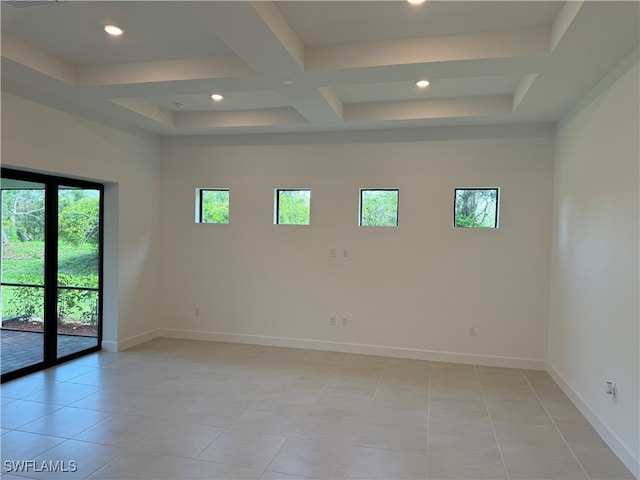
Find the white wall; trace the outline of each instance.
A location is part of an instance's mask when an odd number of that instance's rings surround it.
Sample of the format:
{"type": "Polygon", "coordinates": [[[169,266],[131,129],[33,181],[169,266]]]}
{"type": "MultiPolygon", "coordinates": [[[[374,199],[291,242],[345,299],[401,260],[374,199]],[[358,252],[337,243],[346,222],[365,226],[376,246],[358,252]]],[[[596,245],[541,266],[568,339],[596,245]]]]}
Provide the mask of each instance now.
{"type": "Polygon", "coordinates": [[[554,194],[554,214],[549,352],[550,371],[629,468],[638,476],[639,428],[639,279],[639,130],[639,94],[638,53],[636,49],[583,103],[560,122],[556,140],[554,194]],[[615,400],[604,393],[606,380],[616,381],[618,394],[615,400]]]}
{"type": "Polygon", "coordinates": [[[233,137],[202,139],[164,139],[162,149],[162,310],[160,334],[192,338],[217,339],[492,364],[544,368],[547,343],[553,139],[553,128],[531,126],[523,127],[493,127],[368,134],[233,137]],[[500,187],[502,200],[499,230],[453,230],[452,221],[454,187],[500,187]],[[400,188],[399,228],[357,228],[358,190],[365,187],[400,188]],[[274,188],[311,188],[311,226],[273,226],[274,188]],[[229,225],[194,224],[194,200],[197,187],[230,188],[231,220],[229,225]],[[331,314],[348,316],[349,327],[327,325],[331,314]],[[349,249],[349,258],[329,258],[330,248],[349,249]],[[477,326],[478,337],[467,337],[467,326],[477,326]]]}
{"type": "Polygon", "coordinates": [[[13,167],[107,182],[105,194],[105,280],[104,347],[112,349],[125,347],[154,331],[157,319],[156,299],[158,274],[159,182],[158,145],[155,139],[143,138],[82,119],[22,98],[2,92],[2,165],[8,167],[13,167]]]}

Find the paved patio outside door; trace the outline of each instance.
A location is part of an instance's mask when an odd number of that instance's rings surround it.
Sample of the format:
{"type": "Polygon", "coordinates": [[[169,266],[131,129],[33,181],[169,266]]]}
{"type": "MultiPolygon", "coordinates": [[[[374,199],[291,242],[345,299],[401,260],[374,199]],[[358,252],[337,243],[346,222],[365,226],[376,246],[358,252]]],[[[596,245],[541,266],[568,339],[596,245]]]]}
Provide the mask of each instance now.
{"type": "MultiPolygon", "coordinates": [[[[0,356],[1,372],[3,374],[43,361],[43,333],[35,331],[21,331],[4,329],[0,329],[0,348],[1,352],[0,356]]],[[[58,357],[62,357],[77,352],[93,347],[97,346],[97,337],[82,336],[76,335],[57,335],[58,357]]]]}

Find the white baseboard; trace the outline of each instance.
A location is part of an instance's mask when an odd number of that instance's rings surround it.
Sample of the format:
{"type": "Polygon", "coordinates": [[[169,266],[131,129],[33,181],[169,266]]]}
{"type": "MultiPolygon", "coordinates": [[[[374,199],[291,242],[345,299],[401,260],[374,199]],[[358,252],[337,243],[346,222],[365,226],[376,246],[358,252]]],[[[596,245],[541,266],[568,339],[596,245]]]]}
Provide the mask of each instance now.
{"type": "Polygon", "coordinates": [[[549,362],[546,369],[553,379],[574,404],[616,455],[637,479],[640,478],[640,459],[634,456],[619,439],[615,434],[589,405],[571,386],[557,370],[549,362]]]}
{"type": "Polygon", "coordinates": [[[103,340],[101,346],[103,351],[104,350],[110,352],[117,352],[118,350],[118,342],[116,341],[107,341],[103,340]]]}
{"type": "Polygon", "coordinates": [[[102,341],[102,349],[111,352],[117,352],[122,351],[137,345],[144,343],[153,339],[158,336],[158,331],[155,329],[117,341],[102,341]]]}
{"type": "Polygon", "coordinates": [[[167,328],[159,328],[156,335],[161,337],[259,345],[329,351],[348,353],[435,361],[457,363],[538,370],[546,370],[546,360],[470,354],[385,346],[316,340],[282,337],[202,331],[167,328]]]}

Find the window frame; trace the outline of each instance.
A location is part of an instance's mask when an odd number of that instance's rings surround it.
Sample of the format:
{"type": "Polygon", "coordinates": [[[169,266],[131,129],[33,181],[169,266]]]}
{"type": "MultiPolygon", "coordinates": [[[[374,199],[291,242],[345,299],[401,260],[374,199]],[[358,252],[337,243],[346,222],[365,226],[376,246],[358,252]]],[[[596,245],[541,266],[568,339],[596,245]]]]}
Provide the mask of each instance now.
{"type": "Polygon", "coordinates": [[[195,223],[199,224],[222,225],[228,225],[230,222],[230,188],[219,188],[208,187],[204,188],[196,188],[196,202],[195,223]],[[226,222],[209,222],[203,221],[204,192],[219,192],[217,191],[227,192],[229,199],[229,208],[228,212],[229,220],[226,222]]]}
{"type": "Polygon", "coordinates": [[[359,198],[358,221],[358,227],[389,227],[393,228],[399,226],[399,188],[359,188],[359,198]],[[362,225],[363,201],[363,193],[372,191],[391,191],[397,193],[396,206],[395,225],[362,225]]]}
{"type": "MultiPolygon", "coordinates": [[[[0,178],[43,184],[45,193],[44,228],[45,245],[44,250],[44,310],[45,317],[42,361],[0,375],[0,383],[11,380],[102,350],[104,322],[104,300],[105,212],[105,185],[96,181],[71,178],[55,175],[45,174],[29,170],[18,170],[6,167],[0,167],[0,178]],[[98,276],[98,287],[81,288],[81,290],[94,290],[98,292],[97,313],[97,345],[62,356],[58,356],[58,341],[57,322],[60,284],[59,279],[59,229],[58,220],[59,192],[65,188],[97,190],[100,194],[99,209],[98,262],[97,266],[98,276]]],[[[15,284],[4,281],[3,286],[30,286],[27,284],[15,284]]]]}
{"type": "Polygon", "coordinates": [[[454,195],[453,210],[452,225],[454,229],[473,230],[497,230],[500,225],[500,204],[501,196],[500,187],[454,187],[454,195]],[[465,227],[456,225],[456,214],[457,192],[460,190],[487,191],[496,191],[496,204],[495,217],[493,226],[481,227],[465,227]]]}
{"type": "Polygon", "coordinates": [[[274,191],[274,200],[275,204],[274,213],[274,224],[279,226],[283,225],[294,226],[309,226],[311,223],[311,188],[276,188],[274,191]],[[280,192],[309,192],[309,214],[308,223],[280,223],[279,219],[280,211],[280,192]]]}

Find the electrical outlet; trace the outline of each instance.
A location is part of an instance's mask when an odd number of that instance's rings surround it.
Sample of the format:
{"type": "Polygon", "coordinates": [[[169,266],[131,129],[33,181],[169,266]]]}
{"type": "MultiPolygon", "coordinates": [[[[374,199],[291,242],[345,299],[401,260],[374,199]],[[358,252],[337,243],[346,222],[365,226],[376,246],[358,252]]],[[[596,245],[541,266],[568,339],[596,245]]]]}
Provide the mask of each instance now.
{"type": "Polygon", "coordinates": [[[337,316],[333,315],[329,317],[329,325],[331,326],[335,326],[336,324],[336,317],[337,316]]]}
{"type": "Polygon", "coordinates": [[[616,387],[615,383],[611,381],[607,381],[606,384],[606,392],[607,394],[613,396],[611,397],[615,397],[616,393],[616,387]]]}
{"type": "Polygon", "coordinates": [[[333,258],[337,257],[337,249],[335,248],[331,248],[330,251],[330,257],[333,258]]]}
{"type": "Polygon", "coordinates": [[[345,249],[342,250],[342,257],[344,258],[348,258],[349,256],[349,250],[345,248],[345,249]]]}
{"type": "Polygon", "coordinates": [[[476,336],[477,334],[477,330],[475,326],[469,326],[468,329],[468,336],[476,336]]]}
{"type": "Polygon", "coordinates": [[[348,326],[348,318],[346,317],[342,317],[341,323],[342,321],[342,326],[348,326]]]}

